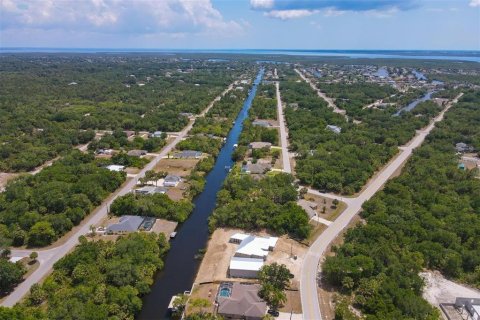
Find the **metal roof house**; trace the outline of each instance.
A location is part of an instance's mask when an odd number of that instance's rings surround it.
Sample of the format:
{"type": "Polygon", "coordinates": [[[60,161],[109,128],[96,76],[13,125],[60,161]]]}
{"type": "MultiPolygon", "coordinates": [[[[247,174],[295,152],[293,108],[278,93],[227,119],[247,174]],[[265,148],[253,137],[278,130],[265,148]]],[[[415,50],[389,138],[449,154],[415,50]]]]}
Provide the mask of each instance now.
{"type": "Polygon", "coordinates": [[[137,231],[144,220],[144,217],[128,215],[125,215],[120,218],[118,223],[112,224],[108,226],[106,230],[106,234],[122,234],[126,233],[135,232],[137,231]]]}
{"type": "Polygon", "coordinates": [[[247,278],[257,278],[259,271],[264,264],[269,252],[273,250],[278,240],[276,237],[257,237],[252,235],[237,233],[232,235],[229,241],[231,243],[239,244],[239,245],[233,257],[231,258],[228,272],[230,277],[247,278]]]}
{"type": "Polygon", "coordinates": [[[139,188],[134,191],[137,194],[148,195],[161,193],[159,194],[165,194],[168,190],[168,189],[164,187],[149,186],[145,186],[140,188],[139,188]]]}
{"type": "Polygon", "coordinates": [[[164,179],[164,184],[163,182],[164,187],[175,187],[180,183],[181,179],[179,176],[173,175],[167,175],[164,179]]]}
{"type": "Polygon", "coordinates": [[[198,159],[202,156],[202,152],[198,151],[188,150],[183,150],[185,151],[178,152],[174,154],[174,158],[185,159],[198,159]]]}
{"type": "Polygon", "coordinates": [[[251,284],[233,283],[230,296],[220,296],[217,298],[218,306],[218,314],[222,316],[226,319],[237,319],[256,320],[260,320],[267,314],[267,305],[258,295],[258,291],[260,290],[260,286],[256,284],[251,284]]]}

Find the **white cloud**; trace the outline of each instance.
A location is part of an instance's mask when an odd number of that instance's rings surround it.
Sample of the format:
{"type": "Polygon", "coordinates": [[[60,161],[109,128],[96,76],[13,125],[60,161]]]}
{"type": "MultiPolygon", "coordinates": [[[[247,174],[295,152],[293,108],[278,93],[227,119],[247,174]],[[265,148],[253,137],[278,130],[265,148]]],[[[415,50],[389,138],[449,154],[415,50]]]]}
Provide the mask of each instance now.
{"type": "Polygon", "coordinates": [[[480,6],[480,0],[471,0],[469,4],[469,5],[473,7],[477,7],[480,6]]]}
{"type": "Polygon", "coordinates": [[[137,34],[160,33],[210,33],[215,32],[221,35],[233,35],[241,33],[243,29],[243,24],[232,20],[226,21],[219,11],[213,7],[211,0],[144,0],[140,1],[134,0],[64,0],[60,1],[50,0],[0,0],[0,9],[2,16],[0,23],[0,30],[15,29],[37,29],[44,30],[59,29],[67,31],[75,31],[105,33],[137,34]]]}
{"type": "Polygon", "coordinates": [[[250,4],[252,8],[257,9],[269,9],[273,7],[274,5],[274,0],[250,0],[250,4]]]}
{"type": "Polygon", "coordinates": [[[317,10],[305,10],[301,9],[303,10],[273,10],[265,13],[265,16],[276,18],[283,20],[293,19],[298,18],[309,16],[318,12],[317,10]]]}

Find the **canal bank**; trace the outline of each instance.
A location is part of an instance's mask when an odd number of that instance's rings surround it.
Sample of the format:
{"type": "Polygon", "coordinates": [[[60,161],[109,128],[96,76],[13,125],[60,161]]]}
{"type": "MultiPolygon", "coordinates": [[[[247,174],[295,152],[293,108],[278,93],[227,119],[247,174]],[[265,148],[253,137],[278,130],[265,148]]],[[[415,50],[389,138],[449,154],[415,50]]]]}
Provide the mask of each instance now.
{"type": "Polygon", "coordinates": [[[205,248],[209,236],[208,227],[208,218],[215,208],[217,193],[221,188],[228,173],[225,167],[231,167],[233,163],[231,157],[243,128],[243,122],[248,116],[248,112],[256,94],[257,88],[263,77],[264,69],[262,68],[258,74],[239,114],[218,156],[214,167],[207,176],[204,191],[193,200],[195,207],[189,218],[180,227],[175,238],[171,243],[171,248],[165,259],[164,268],[156,276],[150,293],[144,297],[142,310],[137,318],[141,320],[168,319],[167,307],[172,296],[190,289],[201,261],[194,258],[200,249],[205,248]]]}

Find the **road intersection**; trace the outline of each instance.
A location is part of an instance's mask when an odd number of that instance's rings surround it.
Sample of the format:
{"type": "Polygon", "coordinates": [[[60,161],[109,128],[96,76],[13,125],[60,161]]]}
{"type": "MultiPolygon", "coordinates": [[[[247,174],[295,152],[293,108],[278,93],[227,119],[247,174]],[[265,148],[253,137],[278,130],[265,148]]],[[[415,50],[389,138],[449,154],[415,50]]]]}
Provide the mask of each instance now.
{"type": "Polygon", "coordinates": [[[11,250],[12,257],[25,257],[34,251],[38,252],[38,259],[40,266],[27,278],[14,289],[3,301],[1,305],[7,307],[11,307],[21,300],[29,291],[32,285],[39,282],[47,275],[51,272],[54,264],[69,252],[73,250],[78,243],[78,238],[89,233],[91,225],[97,225],[107,216],[109,207],[116,198],[129,193],[137,184],[140,178],[144,177],[146,172],[153,169],[163,157],[167,157],[177,144],[185,138],[194,125],[196,118],[205,116],[205,115],[221,97],[231,91],[236,82],[234,82],[212,101],[209,104],[202,112],[189,122],[189,124],[181,131],[175,139],[168,144],[134,177],[125,183],[105,202],[94,210],[86,219],[84,223],[61,245],[48,249],[42,250],[11,250]]]}

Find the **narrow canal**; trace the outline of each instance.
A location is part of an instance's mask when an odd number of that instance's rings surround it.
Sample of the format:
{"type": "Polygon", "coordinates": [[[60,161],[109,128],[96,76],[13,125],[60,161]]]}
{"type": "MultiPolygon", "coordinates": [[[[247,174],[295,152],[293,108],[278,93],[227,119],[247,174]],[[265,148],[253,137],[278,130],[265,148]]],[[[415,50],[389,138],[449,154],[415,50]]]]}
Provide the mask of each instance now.
{"type": "Polygon", "coordinates": [[[239,114],[219,154],[214,167],[206,177],[206,183],[204,191],[194,199],[195,208],[186,222],[181,225],[177,232],[176,238],[171,243],[171,248],[166,257],[164,269],[158,273],[150,292],[143,300],[143,307],[138,320],[168,319],[167,307],[172,296],[191,289],[200,261],[193,258],[200,249],[204,248],[208,239],[208,218],[215,208],[217,193],[221,188],[228,173],[225,167],[234,165],[231,156],[243,128],[243,122],[248,116],[248,111],[256,94],[257,88],[263,76],[264,70],[263,67],[259,72],[239,114]]]}

